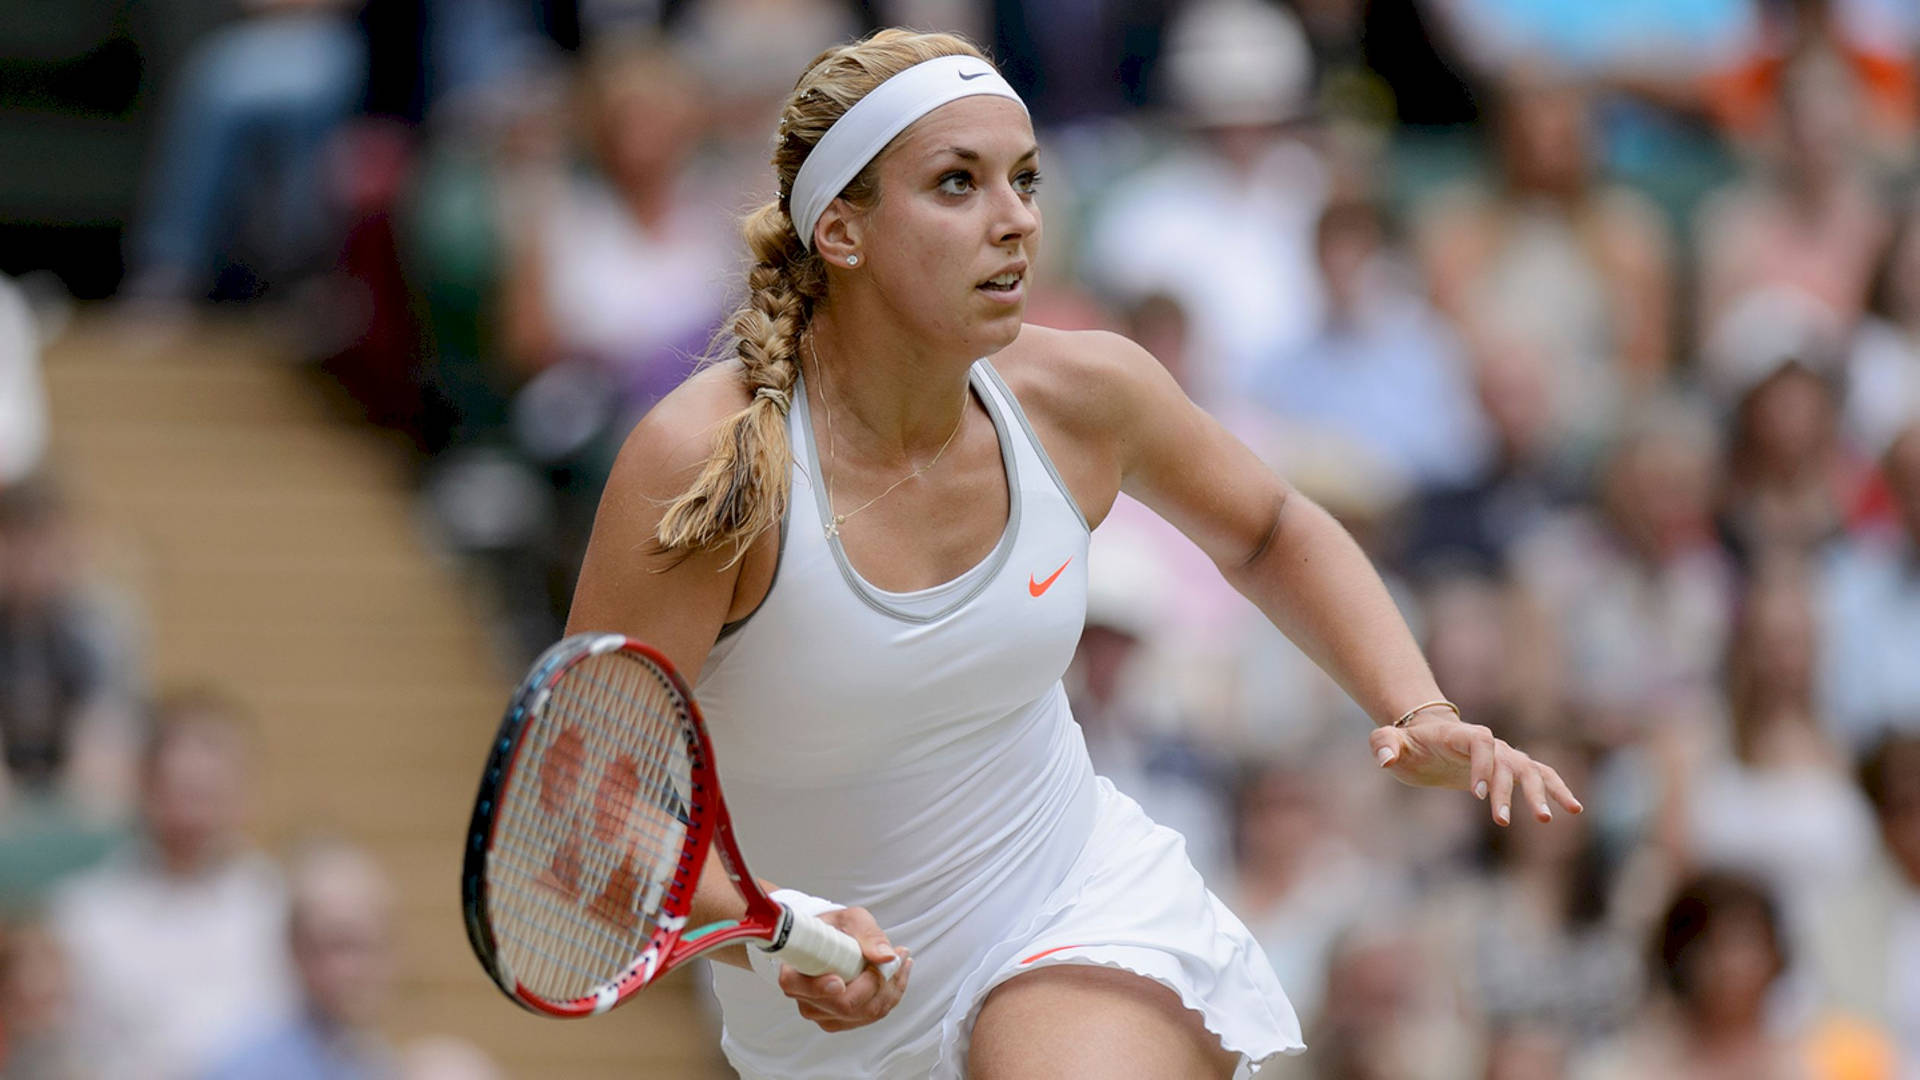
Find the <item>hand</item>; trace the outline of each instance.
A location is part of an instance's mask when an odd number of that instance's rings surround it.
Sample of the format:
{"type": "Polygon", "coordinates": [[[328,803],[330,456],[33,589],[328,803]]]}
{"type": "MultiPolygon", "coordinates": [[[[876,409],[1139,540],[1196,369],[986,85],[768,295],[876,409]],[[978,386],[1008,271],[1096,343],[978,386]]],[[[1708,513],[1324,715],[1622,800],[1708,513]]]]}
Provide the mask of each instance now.
{"type": "Polygon", "coordinates": [[[913,961],[907,949],[893,947],[869,912],[865,908],[854,907],[825,912],[819,918],[859,940],[867,967],[851,983],[834,974],[810,977],[783,963],[778,980],[782,992],[796,1001],[800,1015],[829,1033],[859,1028],[882,1018],[892,1010],[905,992],[913,961]],[[883,981],[876,967],[897,958],[902,960],[892,979],[883,981]]]}
{"type": "Polygon", "coordinates": [[[1583,807],[1556,771],[1496,737],[1484,726],[1464,722],[1443,710],[1431,710],[1415,717],[1406,728],[1387,726],[1374,728],[1369,741],[1377,760],[1401,782],[1414,786],[1468,789],[1491,804],[1493,821],[1503,826],[1510,824],[1513,789],[1517,780],[1526,803],[1537,820],[1545,823],[1553,818],[1549,798],[1572,813],[1580,813],[1583,807]]]}

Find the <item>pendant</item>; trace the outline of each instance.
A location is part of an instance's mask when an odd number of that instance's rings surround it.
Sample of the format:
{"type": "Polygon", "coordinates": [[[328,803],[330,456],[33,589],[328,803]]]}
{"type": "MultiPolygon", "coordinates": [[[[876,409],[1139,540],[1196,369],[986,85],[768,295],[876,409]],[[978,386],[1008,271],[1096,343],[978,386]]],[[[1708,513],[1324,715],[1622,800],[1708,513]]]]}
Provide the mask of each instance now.
{"type": "Polygon", "coordinates": [[[828,538],[834,538],[838,536],[840,532],[840,526],[845,520],[845,515],[835,515],[832,521],[826,526],[825,533],[828,538]]]}

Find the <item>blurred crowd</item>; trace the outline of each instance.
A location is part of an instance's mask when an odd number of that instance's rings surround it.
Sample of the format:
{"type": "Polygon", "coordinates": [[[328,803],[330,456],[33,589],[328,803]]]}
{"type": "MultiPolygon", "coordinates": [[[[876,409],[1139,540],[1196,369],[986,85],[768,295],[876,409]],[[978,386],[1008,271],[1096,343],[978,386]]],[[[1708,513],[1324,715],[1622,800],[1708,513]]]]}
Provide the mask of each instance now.
{"type": "MultiPolygon", "coordinates": [[[[698,362],[741,285],[736,215],[770,194],[767,154],[778,103],[819,48],[885,23],[964,31],[986,45],[1029,102],[1043,145],[1045,236],[1029,321],[1128,333],[1301,491],[1334,511],[1378,563],[1454,702],[1568,776],[1587,813],[1497,830],[1469,797],[1397,788],[1372,770],[1365,717],[1172,529],[1124,497],[1093,539],[1088,622],[1068,685],[1097,768],[1186,837],[1194,862],[1263,941],[1307,1027],[1310,1052],[1277,1072],[1318,1080],[1920,1079],[1920,10],[1907,0],[754,0],[252,0],[192,47],[164,87],[113,315],[143,338],[190,333],[214,300],[262,307],[380,424],[416,447],[422,519],[493,600],[501,655],[516,663],[557,637],[601,484],[625,430],[698,362]]],[[[397,1052],[364,1033],[383,959],[385,884],[364,853],[321,842],[280,870],[239,841],[247,736],[230,706],[207,694],[148,701],[130,620],[95,593],[42,469],[46,408],[34,369],[32,305],[0,288],[0,731],[7,760],[0,883],[16,913],[0,938],[0,1078],[81,1075],[107,1046],[179,1076],[377,1076],[397,1052]]]]}

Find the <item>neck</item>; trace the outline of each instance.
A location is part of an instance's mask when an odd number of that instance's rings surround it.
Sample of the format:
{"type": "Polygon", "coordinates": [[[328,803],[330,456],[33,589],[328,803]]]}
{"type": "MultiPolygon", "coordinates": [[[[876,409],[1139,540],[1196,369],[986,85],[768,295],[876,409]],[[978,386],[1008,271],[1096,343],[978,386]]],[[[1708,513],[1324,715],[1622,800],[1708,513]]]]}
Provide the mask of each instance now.
{"type": "Polygon", "coordinates": [[[802,346],[807,375],[826,384],[811,389],[816,398],[823,395],[839,427],[835,437],[865,458],[885,460],[922,460],[947,441],[967,408],[968,372],[975,357],[956,350],[936,351],[921,337],[905,333],[887,318],[865,318],[849,306],[838,311],[820,310],[809,327],[813,347],[802,346]]]}

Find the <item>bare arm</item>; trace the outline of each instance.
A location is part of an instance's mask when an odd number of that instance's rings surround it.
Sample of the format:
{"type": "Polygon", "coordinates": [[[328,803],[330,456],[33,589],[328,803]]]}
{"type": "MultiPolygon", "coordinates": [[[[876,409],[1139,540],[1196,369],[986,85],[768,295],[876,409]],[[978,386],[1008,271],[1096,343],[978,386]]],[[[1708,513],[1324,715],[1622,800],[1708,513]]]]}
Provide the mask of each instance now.
{"type": "MultiPolygon", "coordinates": [[[[698,374],[666,398],[636,426],[616,460],[599,506],[565,632],[612,631],[646,641],[662,651],[690,683],[696,682],[723,625],[750,613],[765,595],[771,581],[777,536],[764,536],[737,562],[728,550],[700,552],[682,558],[658,551],[653,536],[671,498],[686,487],[704,462],[714,424],[746,403],[746,392],[727,365],[698,374]]],[[[788,968],[781,976],[781,988],[795,999],[802,1015],[830,1032],[858,1027],[887,1014],[906,987],[910,961],[886,984],[871,970],[850,984],[832,975],[811,979],[788,968]]],[[[694,925],[743,917],[747,906],[717,858],[709,855],[695,890],[689,917],[694,925]]],[[[870,962],[891,958],[897,953],[865,910],[851,907],[821,917],[859,939],[870,962]]],[[[711,954],[714,959],[743,968],[749,966],[744,947],[730,947],[711,954]]]]}
{"type": "MultiPolygon", "coordinates": [[[[1408,710],[1443,697],[1413,636],[1366,555],[1331,515],[1286,485],[1243,444],[1191,402],[1154,358],[1123,338],[1103,334],[1089,339],[1091,374],[1112,391],[1087,408],[1093,428],[1116,433],[1111,451],[1121,488],[1157,511],[1197,543],[1231,581],[1380,724],[1390,725],[1408,710]]],[[[1507,824],[1512,789],[1516,783],[1538,819],[1550,818],[1549,795],[1576,813],[1580,805],[1551,768],[1535,762],[1479,725],[1460,722],[1448,711],[1426,710],[1408,728],[1376,727],[1371,742],[1382,763],[1405,783],[1470,789],[1491,801],[1496,821],[1507,824]]]]}
{"type": "MultiPolygon", "coordinates": [[[[747,559],[728,567],[728,552],[697,553],[679,561],[657,550],[653,534],[669,500],[692,480],[705,456],[710,430],[731,409],[744,403],[745,392],[725,384],[724,372],[711,372],[688,382],[651,411],[632,431],[615,462],[601,500],[569,614],[566,632],[611,631],[643,640],[661,650],[690,683],[695,682],[733,605],[747,559]]],[[[709,857],[694,899],[692,917],[696,924],[743,916],[746,907],[714,859],[709,857]]],[[[745,967],[743,951],[730,948],[717,956],[745,967]]]]}

